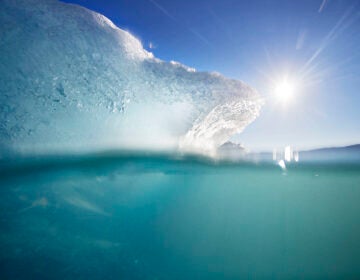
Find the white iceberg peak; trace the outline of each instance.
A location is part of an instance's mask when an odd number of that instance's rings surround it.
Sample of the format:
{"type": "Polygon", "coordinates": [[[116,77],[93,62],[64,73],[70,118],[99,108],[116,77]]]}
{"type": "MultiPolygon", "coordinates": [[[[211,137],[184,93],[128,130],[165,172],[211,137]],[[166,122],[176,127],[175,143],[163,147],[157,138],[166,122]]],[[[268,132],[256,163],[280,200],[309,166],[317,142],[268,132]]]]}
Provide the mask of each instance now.
{"type": "Polygon", "coordinates": [[[186,150],[211,150],[227,141],[232,134],[242,131],[259,113],[262,103],[260,96],[250,87],[239,81],[228,79],[220,75],[201,72],[173,61],[168,63],[154,57],[152,53],[145,50],[141,42],[128,32],[117,27],[106,17],[79,6],[52,0],[2,0],[0,12],[1,39],[0,48],[1,57],[0,70],[0,149],[28,150],[35,151],[112,149],[117,148],[148,149],[164,149],[180,147],[186,150]]]}

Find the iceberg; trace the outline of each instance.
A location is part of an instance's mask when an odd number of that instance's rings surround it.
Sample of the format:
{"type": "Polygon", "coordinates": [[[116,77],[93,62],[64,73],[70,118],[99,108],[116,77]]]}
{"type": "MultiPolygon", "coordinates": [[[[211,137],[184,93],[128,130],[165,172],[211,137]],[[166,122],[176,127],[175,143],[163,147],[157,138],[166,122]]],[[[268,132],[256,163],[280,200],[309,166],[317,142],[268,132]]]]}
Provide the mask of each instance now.
{"type": "Polygon", "coordinates": [[[234,134],[240,132],[259,115],[263,100],[257,92],[245,83],[225,77],[216,73],[200,72],[176,62],[164,62],[143,48],[141,41],[128,32],[116,27],[107,17],[77,5],[63,3],[56,0],[0,0],[1,7],[0,12],[0,150],[21,152],[91,151],[105,149],[178,149],[195,152],[210,152],[227,141],[234,134]]]}

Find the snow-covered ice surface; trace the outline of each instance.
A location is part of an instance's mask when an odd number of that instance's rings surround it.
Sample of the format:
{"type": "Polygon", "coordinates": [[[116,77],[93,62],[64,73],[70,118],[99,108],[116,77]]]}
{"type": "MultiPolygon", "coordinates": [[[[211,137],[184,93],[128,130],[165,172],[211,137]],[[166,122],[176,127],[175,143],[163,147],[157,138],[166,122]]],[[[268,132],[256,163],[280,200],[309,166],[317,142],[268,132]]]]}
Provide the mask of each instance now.
{"type": "Polygon", "coordinates": [[[184,150],[207,152],[211,151],[228,140],[231,135],[241,131],[258,116],[263,101],[256,91],[240,81],[225,78],[219,74],[200,72],[175,62],[163,62],[144,49],[140,41],[129,33],[117,27],[106,17],[79,6],[64,3],[54,0],[0,0],[0,142],[0,150],[5,151],[27,152],[84,151],[107,149],[171,149],[179,147],[184,150]]]}

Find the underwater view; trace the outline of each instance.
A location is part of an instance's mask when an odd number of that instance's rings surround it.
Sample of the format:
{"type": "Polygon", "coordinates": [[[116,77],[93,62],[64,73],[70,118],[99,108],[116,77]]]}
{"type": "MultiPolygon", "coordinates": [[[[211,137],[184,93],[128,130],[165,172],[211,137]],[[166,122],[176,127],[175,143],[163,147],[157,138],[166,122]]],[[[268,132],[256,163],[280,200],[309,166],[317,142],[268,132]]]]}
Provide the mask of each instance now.
{"type": "Polygon", "coordinates": [[[65,0],[0,0],[0,279],[331,279],[360,279],[360,76],[360,3],[356,0],[255,1],[209,0],[188,1],[176,0],[65,0]]]}
{"type": "Polygon", "coordinates": [[[0,228],[0,262],[2,279],[245,279],[330,279],[357,278],[360,274],[360,203],[360,161],[298,163],[288,166],[286,172],[273,163],[242,163],[216,162],[194,157],[183,158],[164,155],[108,155],[97,155],[84,157],[44,158],[29,158],[1,165],[0,228]]]}

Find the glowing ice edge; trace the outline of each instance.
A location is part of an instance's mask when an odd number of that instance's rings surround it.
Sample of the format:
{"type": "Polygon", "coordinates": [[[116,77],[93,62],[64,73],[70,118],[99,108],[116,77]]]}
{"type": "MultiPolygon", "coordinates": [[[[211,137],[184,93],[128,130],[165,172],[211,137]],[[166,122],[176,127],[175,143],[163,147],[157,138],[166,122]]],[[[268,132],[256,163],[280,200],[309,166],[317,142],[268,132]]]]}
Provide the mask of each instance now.
{"type": "Polygon", "coordinates": [[[144,49],[140,41],[128,32],[117,27],[104,16],[76,5],[62,3],[55,0],[0,0],[1,5],[0,14],[0,91],[0,148],[23,152],[88,151],[107,149],[125,149],[158,150],[179,149],[192,152],[211,153],[233,135],[240,132],[259,115],[263,100],[255,90],[242,82],[226,78],[216,73],[198,72],[194,69],[173,61],[168,63],[160,60],[144,49]]]}

